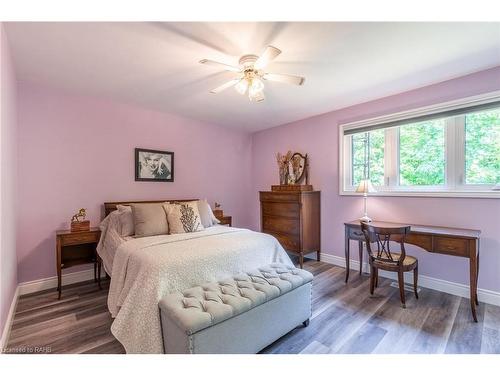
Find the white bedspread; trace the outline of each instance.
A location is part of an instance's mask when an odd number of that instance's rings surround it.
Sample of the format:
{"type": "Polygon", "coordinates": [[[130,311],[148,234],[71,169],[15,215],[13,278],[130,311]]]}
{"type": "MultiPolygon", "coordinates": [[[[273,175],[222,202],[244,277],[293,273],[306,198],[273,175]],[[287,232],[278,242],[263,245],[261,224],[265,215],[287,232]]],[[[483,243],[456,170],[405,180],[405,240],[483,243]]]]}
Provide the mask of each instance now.
{"type": "Polygon", "coordinates": [[[112,333],[123,345],[128,353],[163,353],[158,304],[160,299],[171,292],[183,290],[207,282],[221,280],[243,271],[247,271],[274,262],[278,262],[291,265],[291,260],[276,239],[269,235],[244,229],[215,226],[200,232],[184,234],[155,236],[129,240],[123,243],[117,248],[113,262],[111,283],[108,299],[109,310],[115,319],[111,327],[112,333]]]}

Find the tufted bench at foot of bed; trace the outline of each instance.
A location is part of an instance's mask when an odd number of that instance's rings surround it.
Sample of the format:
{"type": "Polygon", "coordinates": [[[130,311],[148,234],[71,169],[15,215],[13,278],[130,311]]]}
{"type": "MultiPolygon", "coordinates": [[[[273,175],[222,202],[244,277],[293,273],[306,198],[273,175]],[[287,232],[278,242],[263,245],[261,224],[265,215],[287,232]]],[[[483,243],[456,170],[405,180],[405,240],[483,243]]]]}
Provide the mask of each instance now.
{"type": "Polygon", "coordinates": [[[206,284],[168,295],[159,302],[164,350],[167,354],[198,353],[224,354],[235,353],[257,353],[302,323],[307,328],[311,314],[312,274],[304,270],[278,263],[274,263],[257,270],[236,275],[229,279],[206,284]]]}

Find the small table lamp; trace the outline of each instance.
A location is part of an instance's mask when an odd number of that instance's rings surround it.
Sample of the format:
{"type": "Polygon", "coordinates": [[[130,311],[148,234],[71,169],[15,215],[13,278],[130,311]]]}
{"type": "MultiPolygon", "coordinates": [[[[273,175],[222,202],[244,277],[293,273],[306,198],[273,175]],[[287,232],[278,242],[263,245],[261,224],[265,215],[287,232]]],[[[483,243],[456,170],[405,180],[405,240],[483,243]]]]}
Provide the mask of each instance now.
{"type": "Polygon", "coordinates": [[[363,193],[364,195],[364,216],[360,218],[361,221],[366,222],[371,222],[372,220],[367,214],[367,194],[376,192],[376,191],[372,184],[370,180],[361,180],[356,190],[357,193],[363,193]]]}

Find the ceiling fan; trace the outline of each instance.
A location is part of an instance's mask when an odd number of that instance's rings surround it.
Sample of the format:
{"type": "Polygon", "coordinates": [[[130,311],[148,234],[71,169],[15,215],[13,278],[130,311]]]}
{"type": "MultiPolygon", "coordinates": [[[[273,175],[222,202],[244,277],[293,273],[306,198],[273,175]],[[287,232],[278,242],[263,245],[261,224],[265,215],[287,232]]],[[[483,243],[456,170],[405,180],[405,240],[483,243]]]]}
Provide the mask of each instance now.
{"type": "Polygon", "coordinates": [[[247,93],[250,100],[258,102],[263,101],[265,97],[263,92],[264,86],[263,80],[301,85],[305,82],[305,77],[284,74],[268,73],[263,70],[267,64],[276,58],[281,52],[278,48],[268,45],[260,57],[252,54],[242,56],[239,60],[239,66],[235,66],[229,65],[215,61],[206,59],[201,60],[200,63],[207,65],[217,66],[226,70],[238,73],[238,77],[210,91],[212,93],[216,94],[230,87],[234,86],[237,92],[244,96],[247,93]]]}

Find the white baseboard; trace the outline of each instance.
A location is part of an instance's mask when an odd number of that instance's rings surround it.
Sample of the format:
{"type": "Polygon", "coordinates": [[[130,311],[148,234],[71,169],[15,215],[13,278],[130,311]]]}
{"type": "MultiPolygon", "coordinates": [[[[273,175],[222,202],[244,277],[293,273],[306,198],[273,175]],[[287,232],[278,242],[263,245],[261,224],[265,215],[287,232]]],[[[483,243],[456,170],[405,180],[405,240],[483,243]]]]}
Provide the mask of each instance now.
{"type": "MultiPolygon", "coordinates": [[[[469,285],[457,283],[435,278],[423,275],[419,275],[419,286],[443,292],[462,297],[469,298],[470,294],[469,285]]],[[[488,303],[494,305],[500,306],[500,292],[493,291],[485,289],[478,288],[478,298],[480,302],[488,303]]],[[[322,261],[345,268],[345,259],[344,257],[321,253],[321,259],[322,261]]],[[[397,280],[397,275],[393,272],[380,271],[379,275],[390,279],[397,280]]],[[[359,271],[359,261],[350,259],[350,269],[353,270],[359,271]]],[[[405,282],[412,284],[413,282],[412,274],[406,272],[405,277],[405,282]]],[[[363,272],[369,272],[368,264],[364,262],[363,265],[363,272]]]]}
{"type": "MultiPolygon", "coordinates": [[[[55,288],[57,287],[57,275],[52,277],[47,278],[26,282],[20,283],[18,287],[19,289],[19,295],[23,295],[45,290],[55,288]]],[[[90,280],[93,280],[94,276],[94,269],[89,269],[71,273],[63,274],[62,279],[62,286],[90,280]]],[[[101,280],[103,277],[101,273],[101,280]]]]}
{"type": "Polygon", "coordinates": [[[0,354],[4,353],[3,352],[3,348],[6,347],[9,339],[13,320],[17,305],[20,290],[19,286],[17,286],[15,291],[10,307],[2,334],[1,338],[0,339],[0,354]]]}

